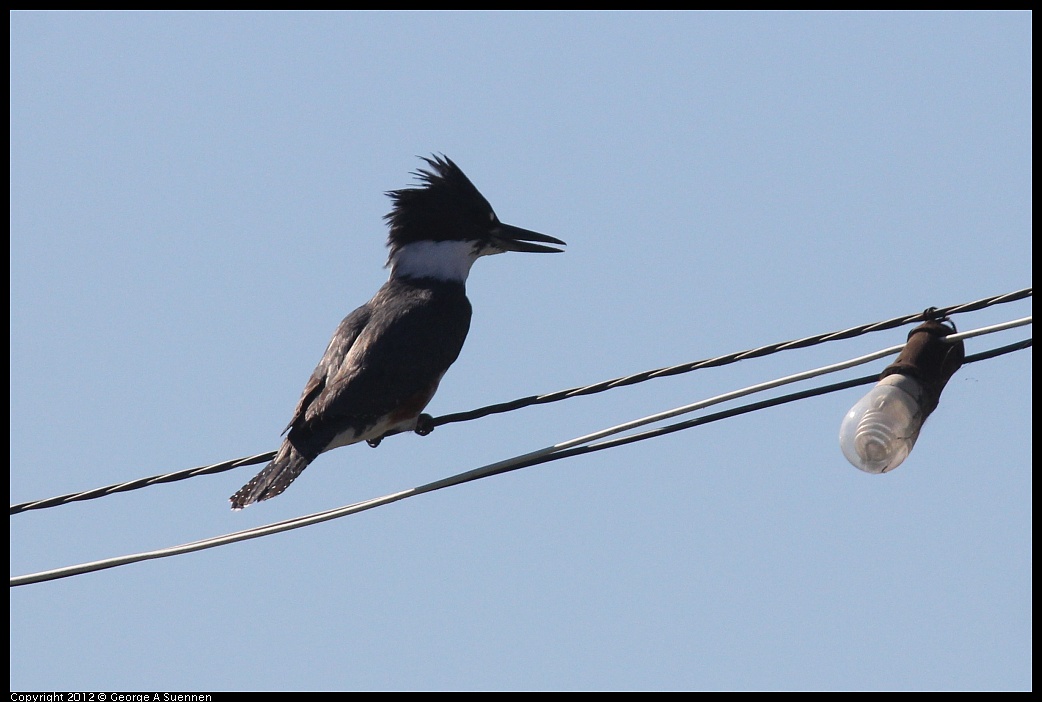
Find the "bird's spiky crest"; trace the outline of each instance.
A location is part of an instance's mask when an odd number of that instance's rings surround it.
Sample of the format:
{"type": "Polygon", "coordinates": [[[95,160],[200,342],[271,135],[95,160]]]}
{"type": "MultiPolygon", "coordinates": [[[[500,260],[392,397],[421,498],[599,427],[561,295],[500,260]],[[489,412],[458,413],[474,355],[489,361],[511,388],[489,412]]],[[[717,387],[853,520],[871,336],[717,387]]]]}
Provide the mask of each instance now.
{"type": "Polygon", "coordinates": [[[390,228],[387,244],[393,257],[396,250],[408,244],[423,241],[479,240],[486,238],[495,216],[490,204],[455,163],[446,156],[436,154],[429,158],[421,157],[428,165],[430,169],[419,169],[412,174],[422,183],[416,187],[393,190],[386,193],[392,200],[392,210],[384,217],[390,228]]]}

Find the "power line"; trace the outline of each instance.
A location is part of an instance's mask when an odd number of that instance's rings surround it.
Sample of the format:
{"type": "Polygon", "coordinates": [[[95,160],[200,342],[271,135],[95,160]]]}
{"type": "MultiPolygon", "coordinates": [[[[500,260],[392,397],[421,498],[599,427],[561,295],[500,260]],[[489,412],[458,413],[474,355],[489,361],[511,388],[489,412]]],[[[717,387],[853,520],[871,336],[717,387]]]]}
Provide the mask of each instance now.
{"type": "MultiPolygon", "coordinates": [[[[773,398],[631,435],[594,443],[589,441],[678,414],[680,408],[555,445],[555,450],[539,450],[396,493],[309,515],[168,548],[113,558],[11,578],[11,587],[58,579],[139,562],[197,551],[278,533],[354,514],[422,494],[535,465],[645,440],[763,409],[875,382],[878,374],[866,376],[773,398]]],[[[684,407],[708,406],[773,387],[860,364],[893,352],[895,347],[844,362],[764,383],[684,407]]],[[[965,357],[964,365],[1031,347],[1033,339],[1028,339],[965,357]]],[[[965,334],[983,333],[979,329],[965,334]]]]}
{"type": "Polygon", "coordinates": [[[926,311],[853,327],[843,330],[809,336],[804,338],[771,344],[748,350],[726,354],[721,356],[642,372],[593,384],[492,405],[465,412],[445,415],[434,420],[434,426],[480,418],[493,414],[511,411],[533,405],[553,402],[635,384],[656,378],[673,376],[707,368],[725,366],[739,361],[766,356],[783,351],[806,348],[828,342],[843,340],[874,332],[888,330],[927,319],[977,311],[991,306],[1013,302],[1032,296],[1032,287],[1013,292],[942,308],[931,308],[926,311]]]}
{"type": "Polygon", "coordinates": [[[220,473],[236,468],[270,461],[277,452],[269,452],[166,474],[152,476],[101,487],[81,492],[76,492],[45,499],[17,504],[10,507],[10,514],[15,515],[29,510],[42,509],[63,505],[73,502],[94,499],[122,492],[130,491],[158,484],[174,482],[198,476],[220,473]]]}
{"type": "MultiPolygon", "coordinates": [[[[766,356],[784,351],[806,348],[828,342],[848,339],[874,332],[887,330],[933,318],[977,311],[992,306],[1014,302],[1032,296],[1033,288],[1029,287],[1020,290],[943,308],[931,308],[925,311],[799,339],[775,343],[711,358],[652,370],[546,394],[536,395],[434,418],[432,426],[472,420],[524,408],[607,391],[640,383],[656,378],[669,377],[707,368],[725,366],[739,361],[766,356]]],[[[32,510],[50,508],[78,501],[88,500],[159,484],[174,482],[202,475],[216,474],[240,467],[268,462],[275,456],[274,450],[260,454],[175,472],[153,476],[10,506],[10,516],[32,510]]]]}

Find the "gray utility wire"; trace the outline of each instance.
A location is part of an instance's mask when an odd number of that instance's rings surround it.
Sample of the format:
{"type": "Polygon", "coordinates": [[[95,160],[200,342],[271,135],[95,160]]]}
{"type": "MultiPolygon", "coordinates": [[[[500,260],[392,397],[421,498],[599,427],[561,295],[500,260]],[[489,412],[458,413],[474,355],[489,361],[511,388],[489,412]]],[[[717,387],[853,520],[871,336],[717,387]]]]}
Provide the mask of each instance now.
{"type": "MultiPolygon", "coordinates": [[[[418,495],[539,464],[648,439],[754,411],[875,382],[879,376],[875,374],[749,404],[709,415],[614,439],[578,445],[593,437],[605,436],[608,431],[620,430],[620,426],[559,445],[571,447],[552,452],[538,451],[502,461],[413,488],[337,508],[276,523],[153,551],[123,556],[10,578],[11,587],[59,579],[147,560],[169,557],[278,533],[339,518],[418,495]]],[[[965,357],[964,365],[1031,347],[1031,338],[965,357]]],[[[862,362],[876,353],[830,367],[829,373],[856,362],[862,362]]],[[[632,426],[638,423],[634,422],[623,426],[632,426]]]]}

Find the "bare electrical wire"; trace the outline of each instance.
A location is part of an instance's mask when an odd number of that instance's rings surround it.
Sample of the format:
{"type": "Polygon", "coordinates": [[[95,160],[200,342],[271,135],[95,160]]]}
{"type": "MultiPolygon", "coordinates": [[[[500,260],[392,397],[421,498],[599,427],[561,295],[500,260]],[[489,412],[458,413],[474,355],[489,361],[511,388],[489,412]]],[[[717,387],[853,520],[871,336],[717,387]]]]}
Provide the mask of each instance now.
{"type": "MultiPolygon", "coordinates": [[[[970,302],[942,308],[931,308],[925,311],[841,330],[768,345],[707,359],[652,370],[546,394],[536,395],[434,418],[433,426],[479,419],[490,415],[602,392],[643,382],[652,379],[682,374],[706,368],[718,367],[749,359],[762,357],[783,351],[805,348],[824,343],[852,338],[869,333],[891,329],[926,319],[976,311],[995,305],[1010,303],[1032,296],[1033,287],[1023,289],[970,302]]],[[[69,493],[55,497],[10,505],[10,515],[58,506],[77,501],[88,500],[159,484],[173,482],[202,475],[216,474],[240,467],[268,462],[274,455],[274,450],[264,453],[205,466],[118,483],[81,492],[69,493]]]]}
{"type": "MultiPolygon", "coordinates": [[[[148,560],[182,554],[274,534],[346,516],[421,494],[539,464],[648,439],[762,409],[874,382],[879,375],[870,375],[741,406],[713,414],[614,439],[592,443],[595,439],[674,416],[682,411],[691,411],[756,392],[861,364],[894,352],[901,347],[892,347],[865,356],[761,384],[614,427],[550,447],[501,461],[417,487],[345,506],[272,524],[163,549],[113,558],[11,578],[11,587],[58,579],[148,560]]],[[[965,357],[964,365],[1031,347],[1034,340],[1028,339],[965,357]]],[[[1030,318],[993,326],[1007,328],[1030,323],[1030,318]]],[[[1000,331],[997,327],[961,333],[967,336],[1000,331]]]]}

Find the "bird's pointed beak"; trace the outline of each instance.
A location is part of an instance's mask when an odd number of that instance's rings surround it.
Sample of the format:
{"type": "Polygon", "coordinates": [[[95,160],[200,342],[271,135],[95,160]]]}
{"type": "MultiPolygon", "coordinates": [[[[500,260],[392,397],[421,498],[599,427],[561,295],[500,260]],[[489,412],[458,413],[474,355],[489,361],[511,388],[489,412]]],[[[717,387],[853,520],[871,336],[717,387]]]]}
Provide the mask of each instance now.
{"type": "Polygon", "coordinates": [[[557,238],[517,227],[501,223],[491,232],[494,245],[507,251],[539,253],[562,252],[562,249],[529,242],[540,242],[565,246],[565,242],[557,238]]]}

